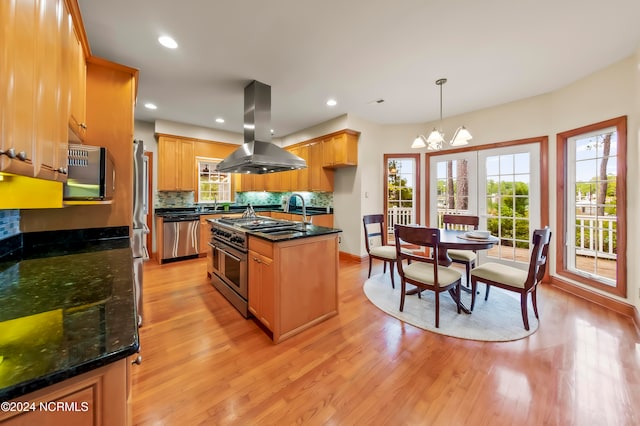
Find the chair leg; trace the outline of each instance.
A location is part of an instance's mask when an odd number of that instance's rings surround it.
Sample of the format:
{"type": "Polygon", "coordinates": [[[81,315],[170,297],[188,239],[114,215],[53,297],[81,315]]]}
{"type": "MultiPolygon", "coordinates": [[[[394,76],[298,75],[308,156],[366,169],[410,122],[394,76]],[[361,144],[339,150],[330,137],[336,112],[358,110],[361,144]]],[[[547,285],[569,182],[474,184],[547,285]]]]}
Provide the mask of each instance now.
{"type": "Polygon", "coordinates": [[[394,267],[395,263],[394,261],[390,261],[390,272],[391,278],[392,288],[395,289],[394,274],[394,267]]]}
{"type": "Polygon", "coordinates": [[[485,301],[489,300],[488,299],[490,287],[490,286],[487,282],[486,286],[485,301]]]}
{"type": "Polygon", "coordinates": [[[469,287],[470,285],[470,278],[471,264],[472,263],[468,262],[466,264],[465,262],[466,274],[466,287],[469,287]]]}
{"type": "Polygon", "coordinates": [[[401,280],[401,290],[400,307],[399,309],[401,313],[403,310],[405,299],[406,287],[406,283],[404,279],[402,277],[401,280]]]}
{"type": "Polygon", "coordinates": [[[369,266],[368,277],[369,279],[371,275],[372,265],[372,257],[369,257],[369,266]]]}
{"type": "Polygon", "coordinates": [[[537,318],[539,318],[537,306],[537,284],[536,284],[533,289],[532,294],[532,300],[535,316],[537,318]]]}
{"type": "Polygon", "coordinates": [[[457,313],[460,314],[461,312],[461,285],[458,281],[458,284],[456,285],[457,301],[456,299],[457,309],[457,313]]]}
{"type": "Polygon", "coordinates": [[[473,311],[475,303],[476,296],[477,290],[477,280],[475,277],[471,279],[471,290],[472,294],[471,299],[471,303],[470,310],[473,311]]]}
{"type": "Polygon", "coordinates": [[[387,263],[385,260],[383,263],[383,273],[386,273],[387,263]]]}
{"type": "Polygon", "coordinates": [[[527,293],[525,292],[521,294],[521,308],[524,326],[525,330],[530,330],[529,326],[527,310],[527,293]]]}
{"type": "Polygon", "coordinates": [[[440,308],[439,299],[439,292],[437,291],[435,291],[435,324],[436,328],[439,328],[439,312],[440,308]]]}

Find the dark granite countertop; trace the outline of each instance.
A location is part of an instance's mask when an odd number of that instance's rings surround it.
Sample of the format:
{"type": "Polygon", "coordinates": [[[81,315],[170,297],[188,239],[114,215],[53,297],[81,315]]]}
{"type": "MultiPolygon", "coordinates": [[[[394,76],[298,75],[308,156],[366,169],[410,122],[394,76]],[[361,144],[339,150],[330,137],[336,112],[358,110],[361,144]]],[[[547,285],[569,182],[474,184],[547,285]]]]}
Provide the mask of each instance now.
{"type": "Polygon", "coordinates": [[[330,234],[335,234],[343,231],[340,229],[311,225],[306,225],[303,231],[285,231],[274,233],[265,233],[257,231],[248,231],[249,234],[256,237],[273,242],[278,242],[313,237],[330,234]]]}
{"type": "MultiPolygon", "coordinates": [[[[173,216],[188,215],[235,214],[244,212],[248,206],[245,205],[231,205],[228,210],[224,210],[220,205],[216,211],[211,207],[205,207],[199,211],[198,207],[181,207],[159,208],[154,209],[154,215],[164,217],[173,216]]],[[[308,216],[327,214],[332,214],[334,209],[330,208],[328,213],[326,207],[320,207],[310,206],[305,209],[308,216]]],[[[266,205],[264,206],[253,206],[255,212],[279,212],[284,213],[284,211],[280,205],[266,205]]],[[[288,213],[302,215],[302,207],[296,207],[291,209],[288,213]]]]}
{"type": "Polygon", "coordinates": [[[128,237],[94,241],[70,253],[69,249],[36,254],[21,253],[20,258],[0,261],[0,400],[6,401],[124,358],[137,352],[139,343],[133,279],[133,259],[128,237]]]}

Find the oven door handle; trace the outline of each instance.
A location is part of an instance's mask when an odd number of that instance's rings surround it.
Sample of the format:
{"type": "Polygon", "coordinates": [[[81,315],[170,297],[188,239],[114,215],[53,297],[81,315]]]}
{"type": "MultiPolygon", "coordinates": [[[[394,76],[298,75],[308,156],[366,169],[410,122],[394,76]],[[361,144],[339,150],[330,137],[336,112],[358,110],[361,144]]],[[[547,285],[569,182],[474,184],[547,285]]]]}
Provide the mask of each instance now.
{"type": "Polygon", "coordinates": [[[238,262],[243,262],[241,261],[243,260],[229,252],[229,250],[225,250],[224,247],[220,247],[210,242],[207,244],[212,247],[212,248],[223,252],[225,256],[228,256],[234,260],[238,262]]]}

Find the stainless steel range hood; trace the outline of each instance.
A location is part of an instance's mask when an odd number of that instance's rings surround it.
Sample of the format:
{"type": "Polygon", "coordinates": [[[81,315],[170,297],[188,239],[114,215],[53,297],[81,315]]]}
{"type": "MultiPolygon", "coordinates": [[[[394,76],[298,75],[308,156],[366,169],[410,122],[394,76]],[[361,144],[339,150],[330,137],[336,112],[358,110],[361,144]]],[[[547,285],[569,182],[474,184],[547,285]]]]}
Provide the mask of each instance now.
{"type": "Polygon", "coordinates": [[[245,105],[244,120],[244,144],[217,165],[216,170],[220,172],[233,173],[239,173],[262,174],[306,168],[305,160],[271,143],[271,87],[255,80],[245,87],[244,100],[245,105]]]}

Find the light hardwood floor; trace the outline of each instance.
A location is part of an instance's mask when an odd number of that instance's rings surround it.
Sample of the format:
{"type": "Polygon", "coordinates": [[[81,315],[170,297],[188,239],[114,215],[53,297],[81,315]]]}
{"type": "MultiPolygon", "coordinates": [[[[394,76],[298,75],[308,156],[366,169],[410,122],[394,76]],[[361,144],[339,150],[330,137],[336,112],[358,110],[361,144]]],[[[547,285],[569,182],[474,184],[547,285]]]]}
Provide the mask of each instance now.
{"type": "MultiPolygon", "coordinates": [[[[441,336],[405,324],[375,308],[361,290],[367,274],[367,263],[342,262],[340,272],[340,315],[275,346],[252,320],[244,320],[207,281],[205,258],[161,265],[147,261],[144,279],[144,326],[140,329],[142,364],[132,366],[134,423],[141,425],[280,425],[297,424],[320,425],[514,425],[640,425],[640,340],[630,319],[546,285],[538,293],[541,324],[538,331],[526,339],[504,343],[477,342],[441,336]]],[[[382,272],[381,263],[374,263],[374,273],[382,272]]]]}

